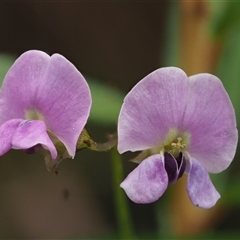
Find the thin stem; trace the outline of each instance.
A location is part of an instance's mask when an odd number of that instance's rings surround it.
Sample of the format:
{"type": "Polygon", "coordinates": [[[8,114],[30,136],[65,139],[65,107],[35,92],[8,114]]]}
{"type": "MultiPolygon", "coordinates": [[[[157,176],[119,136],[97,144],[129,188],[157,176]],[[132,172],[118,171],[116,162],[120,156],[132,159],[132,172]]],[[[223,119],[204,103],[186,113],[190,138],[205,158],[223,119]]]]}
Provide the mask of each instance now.
{"type": "Polygon", "coordinates": [[[124,177],[123,174],[123,169],[121,160],[121,156],[118,153],[115,147],[111,150],[112,162],[113,182],[113,186],[114,196],[117,218],[119,229],[120,235],[122,240],[136,239],[135,236],[133,229],[133,225],[130,214],[126,196],[124,192],[120,187],[120,183],[121,183],[124,177]]]}
{"type": "Polygon", "coordinates": [[[162,196],[160,200],[157,201],[155,205],[156,219],[158,228],[158,232],[157,232],[159,239],[177,239],[176,237],[171,230],[171,226],[169,214],[170,214],[170,209],[169,200],[171,197],[170,189],[167,190],[169,191],[165,193],[164,196],[162,196]]]}

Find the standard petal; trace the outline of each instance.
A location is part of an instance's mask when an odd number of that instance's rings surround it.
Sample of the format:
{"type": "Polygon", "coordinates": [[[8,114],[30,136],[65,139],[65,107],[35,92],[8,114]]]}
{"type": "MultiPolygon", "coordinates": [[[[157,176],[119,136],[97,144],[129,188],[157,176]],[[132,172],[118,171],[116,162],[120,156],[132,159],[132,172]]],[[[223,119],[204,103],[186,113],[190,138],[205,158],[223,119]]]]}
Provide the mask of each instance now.
{"type": "Polygon", "coordinates": [[[42,84],[41,80],[47,68],[50,57],[45,52],[35,50],[31,50],[26,52],[19,57],[12,66],[7,73],[4,80],[2,88],[0,92],[0,124],[6,121],[11,119],[18,118],[25,119],[25,111],[34,107],[34,101],[38,86],[42,84]]]}
{"type": "Polygon", "coordinates": [[[187,191],[190,199],[193,204],[198,207],[203,208],[210,208],[214,206],[219,198],[220,198],[220,194],[217,191],[212,183],[208,173],[200,162],[194,159],[190,159],[190,170],[188,174],[187,187],[187,191]]]}
{"type": "Polygon", "coordinates": [[[120,185],[125,191],[127,195],[133,202],[142,204],[149,203],[153,202],[157,200],[162,196],[166,189],[168,185],[168,178],[167,173],[164,167],[164,159],[163,155],[156,154],[149,157],[140,163],[127,177],[120,185]]]}
{"type": "Polygon", "coordinates": [[[191,136],[190,139],[190,144],[188,150],[191,155],[202,163],[208,172],[218,173],[227,168],[233,159],[236,149],[238,136],[236,126],[236,120],[234,110],[228,95],[219,79],[213,75],[207,74],[200,74],[189,77],[189,89],[187,97],[187,102],[183,124],[183,129],[189,132],[191,136]]]}
{"type": "Polygon", "coordinates": [[[162,143],[170,129],[179,127],[182,121],[183,114],[185,107],[185,97],[187,89],[188,79],[185,73],[181,69],[173,67],[168,67],[159,69],[153,72],[140,81],[127,95],[124,100],[120,113],[118,121],[118,151],[122,153],[129,150],[132,151],[142,150],[150,148],[162,143]]]}
{"type": "Polygon", "coordinates": [[[12,148],[12,139],[15,132],[19,125],[23,120],[21,119],[13,119],[3,123],[0,127],[0,156],[4,155],[7,152],[12,148]]]}
{"type": "Polygon", "coordinates": [[[46,126],[44,122],[40,120],[35,120],[31,121],[23,121],[17,128],[13,136],[12,141],[12,148],[17,149],[28,149],[38,144],[40,144],[50,151],[51,155],[51,156],[54,160],[57,156],[57,152],[55,147],[48,135],[47,132],[46,126]]]}
{"type": "Polygon", "coordinates": [[[51,58],[46,72],[36,95],[35,104],[36,109],[43,117],[48,129],[60,140],[61,140],[66,147],[70,156],[74,158],[78,138],[85,125],[88,118],[91,106],[91,94],[87,83],[82,75],[75,67],[75,66],[62,56],[58,54],[54,54],[51,58]]]}

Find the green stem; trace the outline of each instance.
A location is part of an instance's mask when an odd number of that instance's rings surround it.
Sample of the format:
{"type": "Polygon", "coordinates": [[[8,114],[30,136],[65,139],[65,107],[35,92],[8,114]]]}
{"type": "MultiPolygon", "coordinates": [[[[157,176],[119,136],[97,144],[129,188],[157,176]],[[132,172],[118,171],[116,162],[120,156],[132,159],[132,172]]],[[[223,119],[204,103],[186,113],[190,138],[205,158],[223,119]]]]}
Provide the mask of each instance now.
{"type": "Polygon", "coordinates": [[[128,205],[126,196],[124,192],[120,187],[120,183],[122,182],[124,178],[123,173],[123,169],[121,160],[121,156],[118,153],[115,147],[111,150],[112,162],[113,182],[113,186],[114,196],[118,225],[121,239],[124,240],[136,239],[135,236],[133,229],[133,224],[131,219],[128,205]]]}
{"type": "Polygon", "coordinates": [[[86,129],[84,128],[81,133],[78,140],[77,145],[77,151],[79,151],[83,149],[90,149],[94,151],[107,151],[116,146],[117,142],[117,134],[112,134],[108,136],[108,141],[104,143],[97,143],[91,139],[91,138],[86,129]]]}
{"type": "Polygon", "coordinates": [[[157,232],[159,240],[160,239],[173,239],[175,240],[179,238],[173,234],[170,219],[170,213],[171,215],[170,206],[170,200],[173,196],[172,195],[172,191],[171,189],[167,189],[167,192],[164,193],[164,196],[160,197],[162,198],[156,202],[156,208],[155,208],[157,224],[158,228],[157,227],[158,232],[157,232]]]}

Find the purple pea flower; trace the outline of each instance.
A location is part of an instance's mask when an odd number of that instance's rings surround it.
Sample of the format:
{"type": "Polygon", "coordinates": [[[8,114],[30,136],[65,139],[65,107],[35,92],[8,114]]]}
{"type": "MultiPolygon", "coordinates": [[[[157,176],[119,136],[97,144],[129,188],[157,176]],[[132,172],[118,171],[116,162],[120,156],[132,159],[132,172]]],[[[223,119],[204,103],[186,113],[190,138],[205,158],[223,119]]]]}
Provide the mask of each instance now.
{"type": "Polygon", "coordinates": [[[74,158],[76,150],[76,146],[79,136],[85,125],[89,115],[91,104],[91,97],[89,88],[84,78],[78,70],[69,61],[59,54],[54,54],[51,57],[42,51],[32,50],[24,53],[18,58],[9,70],[5,77],[0,93],[0,157],[11,149],[22,149],[29,153],[34,152],[39,150],[45,152],[45,158],[48,169],[54,172],[54,168],[60,160],[66,157],[70,157],[74,158]]]}
{"type": "Polygon", "coordinates": [[[238,135],[234,110],[228,95],[219,79],[211,74],[204,73],[188,77],[181,69],[174,67],[169,67],[156,70],[140,81],[126,96],[120,112],[118,123],[118,150],[120,154],[129,151],[143,151],[132,161],[140,163],[127,177],[121,184],[129,198],[136,203],[150,203],[156,201],[163,195],[169,184],[175,183],[184,173],[188,174],[187,191],[190,199],[194,205],[203,208],[209,208],[215,205],[220,196],[212,183],[208,173],[218,173],[226,169],[233,159],[236,150],[238,135]]]}

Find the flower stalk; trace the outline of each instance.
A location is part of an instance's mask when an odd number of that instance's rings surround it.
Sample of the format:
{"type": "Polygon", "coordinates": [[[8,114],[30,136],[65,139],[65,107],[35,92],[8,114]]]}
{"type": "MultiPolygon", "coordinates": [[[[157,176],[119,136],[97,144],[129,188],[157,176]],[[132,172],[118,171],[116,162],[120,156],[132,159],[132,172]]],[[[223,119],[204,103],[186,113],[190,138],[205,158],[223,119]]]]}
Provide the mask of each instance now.
{"type": "Polygon", "coordinates": [[[98,143],[92,140],[86,129],[87,128],[84,128],[79,137],[77,144],[77,151],[79,151],[86,148],[95,151],[107,151],[114,147],[117,143],[117,135],[115,134],[108,135],[108,141],[104,143],[98,143]]]}
{"type": "Polygon", "coordinates": [[[112,172],[113,184],[114,198],[117,217],[118,226],[121,239],[126,240],[136,239],[133,228],[133,224],[131,218],[126,196],[124,192],[119,186],[122,181],[123,177],[123,170],[121,158],[116,149],[117,148],[113,148],[111,151],[112,165],[112,172]]]}

